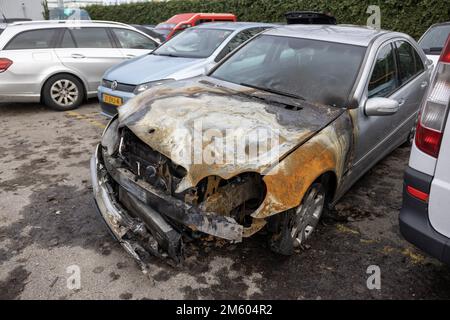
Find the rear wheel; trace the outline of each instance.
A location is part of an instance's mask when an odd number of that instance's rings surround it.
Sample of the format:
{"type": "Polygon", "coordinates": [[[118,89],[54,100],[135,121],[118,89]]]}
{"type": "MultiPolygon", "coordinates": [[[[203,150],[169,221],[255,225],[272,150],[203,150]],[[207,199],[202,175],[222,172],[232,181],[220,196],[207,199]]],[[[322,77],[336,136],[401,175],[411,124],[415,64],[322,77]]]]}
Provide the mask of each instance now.
{"type": "Polygon", "coordinates": [[[61,74],[52,77],[46,82],[43,88],[43,100],[46,105],[53,109],[60,111],[64,111],[74,109],[81,105],[84,98],[84,89],[82,83],[75,77],[71,75],[65,74],[61,74]]]}
{"type": "Polygon", "coordinates": [[[310,238],[313,232],[316,228],[324,210],[327,197],[326,190],[320,182],[315,182],[311,186],[305,194],[301,204],[295,208],[282,213],[279,221],[277,225],[277,230],[271,237],[269,241],[270,248],[275,252],[285,255],[291,255],[294,253],[294,249],[303,246],[310,238]]]}

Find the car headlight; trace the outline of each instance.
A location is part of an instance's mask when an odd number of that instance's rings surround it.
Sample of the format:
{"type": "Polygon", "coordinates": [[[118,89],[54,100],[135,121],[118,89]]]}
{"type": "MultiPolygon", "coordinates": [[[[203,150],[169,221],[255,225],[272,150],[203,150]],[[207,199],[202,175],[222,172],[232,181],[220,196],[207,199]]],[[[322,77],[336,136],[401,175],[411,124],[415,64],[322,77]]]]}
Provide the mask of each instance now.
{"type": "Polygon", "coordinates": [[[118,115],[114,116],[106,127],[104,131],[102,136],[101,145],[107,149],[107,153],[111,156],[112,155],[118,150],[119,144],[119,126],[118,115]]]}
{"type": "Polygon", "coordinates": [[[174,81],[174,79],[162,79],[164,80],[153,81],[141,84],[137,86],[136,87],[134,91],[135,94],[137,94],[141,93],[146,90],[152,87],[158,86],[163,84],[167,82],[174,81]]]}

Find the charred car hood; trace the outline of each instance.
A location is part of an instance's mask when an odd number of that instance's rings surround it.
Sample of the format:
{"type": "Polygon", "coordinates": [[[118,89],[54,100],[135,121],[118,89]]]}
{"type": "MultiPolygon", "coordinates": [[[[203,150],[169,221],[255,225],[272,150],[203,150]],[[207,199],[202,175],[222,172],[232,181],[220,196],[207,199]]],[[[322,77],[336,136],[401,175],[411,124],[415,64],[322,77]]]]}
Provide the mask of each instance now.
{"type": "Polygon", "coordinates": [[[119,109],[119,125],[128,127],[136,136],[153,149],[161,153],[186,169],[186,175],[177,188],[177,193],[194,186],[202,179],[209,176],[219,176],[224,179],[229,179],[243,172],[256,172],[264,174],[273,169],[281,159],[294,150],[342,114],[344,110],[295,99],[287,98],[232,84],[208,77],[200,77],[187,80],[174,82],[153,88],[134,98],[119,109]],[[196,160],[195,156],[202,156],[193,146],[202,145],[200,152],[217,155],[222,149],[222,154],[236,155],[234,147],[226,141],[236,141],[246,136],[240,150],[244,150],[245,158],[231,161],[223,156],[224,161],[214,163],[196,160]],[[255,131],[273,133],[275,138],[261,148],[261,135],[254,135],[255,131]],[[222,147],[218,151],[216,142],[222,147]],[[259,149],[252,149],[255,145],[259,145],[259,149]],[[249,150],[259,150],[256,154],[249,150]]]}

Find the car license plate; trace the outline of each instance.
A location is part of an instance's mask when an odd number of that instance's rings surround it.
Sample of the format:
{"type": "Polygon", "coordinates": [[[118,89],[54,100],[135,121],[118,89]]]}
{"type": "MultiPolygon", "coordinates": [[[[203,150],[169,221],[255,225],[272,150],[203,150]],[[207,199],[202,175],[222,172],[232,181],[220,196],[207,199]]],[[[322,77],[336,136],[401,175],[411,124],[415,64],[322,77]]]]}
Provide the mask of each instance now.
{"type": "Polygon", "coordinates": [[[104,94],[103,97],[103,102],[113,105],[117,106],[121,106],[123,104],[122,99],[123,98],[113,96],[106,94],[104,94]]]}

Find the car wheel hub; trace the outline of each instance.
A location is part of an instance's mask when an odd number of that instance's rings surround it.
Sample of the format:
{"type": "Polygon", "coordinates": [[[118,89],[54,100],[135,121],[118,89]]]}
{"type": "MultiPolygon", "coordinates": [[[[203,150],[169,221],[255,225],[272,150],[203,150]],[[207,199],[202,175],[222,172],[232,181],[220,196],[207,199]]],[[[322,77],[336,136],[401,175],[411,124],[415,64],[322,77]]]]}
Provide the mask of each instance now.
{"type": "Polygon", "coordinates": [[[325,201],[325,193],[317,188],[312,188],[305,196],[304,200],[301,205],[296,208],[291,224],[291,236],[293,240],[294,247],[298,247],[302,245],[311,235],[315,229],[321,216],[324,207],[325,201]]]}
{"type": "Polygon", "coordinates": [[[64,106],[69,106],[75,103],[77,99],[79,94],[77,86],[71,81],[66,79],[62,79],[55,82],[52,86],[50,90],[51,98],[58,104],[64,106]]]}

